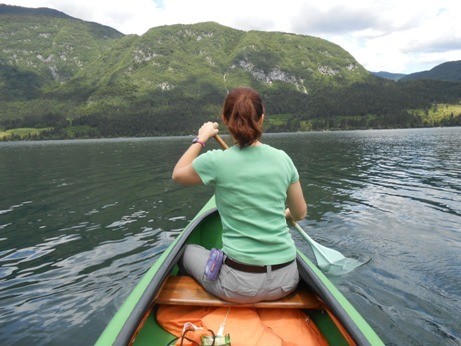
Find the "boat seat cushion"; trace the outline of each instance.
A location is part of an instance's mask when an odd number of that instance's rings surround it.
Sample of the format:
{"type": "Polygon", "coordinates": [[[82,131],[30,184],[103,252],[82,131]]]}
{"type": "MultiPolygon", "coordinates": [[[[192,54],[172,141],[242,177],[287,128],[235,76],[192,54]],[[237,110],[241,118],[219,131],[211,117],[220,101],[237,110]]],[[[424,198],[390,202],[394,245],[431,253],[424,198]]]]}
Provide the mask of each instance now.
{"type": "Polygon", "coordinates": [[[154,299],[156,304],[177,305],[200,306],[227,307],[225,306],[264,308],[290,308],[313,309],[318,309],[322,307],[320,302],[313,293],[303,287],[296,290],[284,298],[273,301],[264,301],[248,304],[241,304],[229,302],[221,299],[209,293],[195,280],[189,276],[169,276],[160,292],[154,299]]]}

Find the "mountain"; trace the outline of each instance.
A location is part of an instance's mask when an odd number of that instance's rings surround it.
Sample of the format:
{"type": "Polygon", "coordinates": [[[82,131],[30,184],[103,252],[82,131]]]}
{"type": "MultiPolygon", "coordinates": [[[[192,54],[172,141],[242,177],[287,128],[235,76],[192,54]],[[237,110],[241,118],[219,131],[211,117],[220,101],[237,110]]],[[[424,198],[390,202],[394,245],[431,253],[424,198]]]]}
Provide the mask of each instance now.
{"type": "Polygon", "coordinates": [[[153,126],[143,126],[140,130],[158,134],[186,133],[209,116],[217,117],[222,100],[229,89],[242,85],[253,86],[263,94],[274,114],[305,114],[308,97],[321,89],[346,86],[366,80],[371,76],[348,52],[333,43],[314,37],[276,32],[240,31],[211,22],[192,25],[174,25],[153,28],[142,36],[130,35],[126,36],[110,28],[72,18],[56,11],[43,9],[26,9],[2,5],[0,9],[1,28],[0,60],[3,109],[0,119],[5,129],[15,126],[52,126],[58,117],[61,124],[69,119],[76,123],[90,124],[101,128],[110,123],[122,123],[130,128],[135,123],[147,123],[153,126]],[[128,114],[132,117],[130,121],[125,121],[128,114]],[[181,121],[186,116],[187,122],[181,121]]]}
{"type": "Polygon", "coordinates": [[[432,80],[461,82],[461,61],[444,62],[428,71],[423,71],[410,74],[402,74],[386,72],[382,71],[378,72],[369,72],[374,75],[379,77],[396,81],[401,80],[401,81],[418,80],[432,80]]]}
{"type": "Polygon", "coordinates": [[[380,72],[370,72],[374,75],[379,77],[396,81],[406,76],[405,74],[396,73],[392,73],[383,71],[378,71],[380,72]]]}
{"type": "Polygon", "coordinates": [[[293,131],[319,129],[415,126],[420,121],[406,110],[414,108],[429,107],[431,102],[457,102],[461,97],[461,84],[409,82],[404,86],[374,76],[367,71],[343,48],[320,38],[279,32],[241,31],[212,22],[154,27],[141,36],[123,34],[109,27],[76,19],[58,11],[47,9],[30,9],[0,4],[0,135],[16,128],[48,128],[39,136],[50,138],[112,136],[176,135],[193,133],[204,120],[219,119],[220,107],[228,90],[241,85],[253,87],[263,95],[267,110],[266,131],[293,131]]]}
{"type": "Polygon", "coordinates": [[[117,42],[104,58],[98,59],[69,83],[69,89],[81,95],[94,86],[98,87],[88,97],[86,107],[80,111],[89,114],[98,114],[102,117],[115,107],[120,115],[142,113],[142,121],[149,115],[158,119],[165,118],[160,123],[149,130],[169,133],[174,123],[175,131],[188,132],[192,125],[197,126],[207,117],[218,117],[220,106],[228,90],[241,85],[253,86],[263,94],[273,113],[296,114],[305,113],[308,96],[320,88],[339,87],[366,80],[370,75],[351,55],[338,46],[318,38],[281,33],[270,33],[255,31],[239,31],[210,22],[191,25],[176,25],[153,28],[141,37],[128,37],[117,42]],[[191,107],[199,114],[189,114],[191,107]],[[179,119],[189,118],[189,124],[179,119]],[[107,103],[109,94],[112,102],[107,103]]]}
{"type": "Polygon", "coordinates": [[[414,80],[420,80],[424,79],[431,80],[452,81],[459,82],[461,81],[461,60],[457,61],[447,62],[436,66],[430,70],[421,72],[413,73],[406,76],[402,78],[403,81],[414,80]]]}
{"type": "Polygon", "coordinates": [[[43,91],[67,82],[94,60],[100,57],[110,42],[122,37],[124,35],[113,29],[98,24],[85,22],[71,17],[59,11],[44,8],[33,9],[4,5],[0,5],[0,18],[1,22],[0,31],[0,80],[3,100],[28,99],[38,97],[43,91]]]}

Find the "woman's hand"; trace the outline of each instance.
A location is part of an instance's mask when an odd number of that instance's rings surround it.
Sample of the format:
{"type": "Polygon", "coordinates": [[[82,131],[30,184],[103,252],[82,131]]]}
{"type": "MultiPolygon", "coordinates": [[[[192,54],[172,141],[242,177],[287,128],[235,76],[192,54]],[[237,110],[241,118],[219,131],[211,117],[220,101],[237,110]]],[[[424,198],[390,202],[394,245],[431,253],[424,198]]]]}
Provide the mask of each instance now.
{"type": "Polygon", "coordinates": [[[218,131],[219,124],[216,122],[207,122],[202,125],[198,132],[198,136],[201,141],[205,143],[207,140],[218,134],[219,130],[218,131]]]}
{"type": "MultiPolygon", "coordinates": [[[[201,178],[193,168],[192,163],[195,158],[199,155],[202,148],[202,145],[191,145],[188,150],[184,153],[177,163],[173,171],[173,175],[172,176],[173,180],[183,185],[191,185],[202,184],[201,178]]],[[[204,143],[219,132],[218,127],[218,123],[214,122],[205,122],[199,130],[197,136],[202,143],[204,143]]]]}

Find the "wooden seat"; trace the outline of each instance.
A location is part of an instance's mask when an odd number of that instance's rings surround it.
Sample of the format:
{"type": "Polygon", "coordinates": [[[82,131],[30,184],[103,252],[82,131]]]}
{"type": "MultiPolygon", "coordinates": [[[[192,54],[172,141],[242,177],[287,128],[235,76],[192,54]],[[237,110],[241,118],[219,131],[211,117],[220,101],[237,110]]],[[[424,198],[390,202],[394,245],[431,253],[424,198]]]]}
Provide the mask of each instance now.
{"type": "Polygon", "coordinates": [[[188,276],[169,276],[159,293],[154,300],[156,304],[179,305],[208,306],[216,306],[220,307],[225,306],[244,307],[267,308],[292,308],[315,309],[321,308],[321,304],[314,294],[305,289],[299,288],[287,296],[281,299],[273,301],[265,301],[248,304],[239,304],[226,301],[219,298],[209,293],[195,280],[188,276]]]}

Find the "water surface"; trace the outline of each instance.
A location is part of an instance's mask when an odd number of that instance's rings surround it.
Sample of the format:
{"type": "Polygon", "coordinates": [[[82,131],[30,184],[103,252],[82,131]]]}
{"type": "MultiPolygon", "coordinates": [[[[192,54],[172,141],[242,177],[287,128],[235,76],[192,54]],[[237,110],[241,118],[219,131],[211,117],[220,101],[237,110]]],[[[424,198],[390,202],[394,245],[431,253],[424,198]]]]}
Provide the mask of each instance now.
{"type": "MultiPolygon", "coordinates": [[[[182,188],[171,182],[171,169],[190,142],[190,138],[164,138],[0,143],[0,339],[5,345],[40,344],[92,344],[142,275],[210,197],[213,191],[206,187],[182,188]]],[[[309,206],[309,216],[299,224],[321,244],[337,249],[347,256],[359,258],[373,258],[371,262],[349,274],[331,278],[388,345],[460,345],[461,292],[461,128],[336,132],[265,135],[264,142],[285,150],[293,159],[300,173],[301,181],[309,206]]],[[[302,250],[312,257],[309,247],[293,229],[293,235],[302,250]]],[[[207,149],[219,148],[216,144],[209,142],[207,149]]]]}

